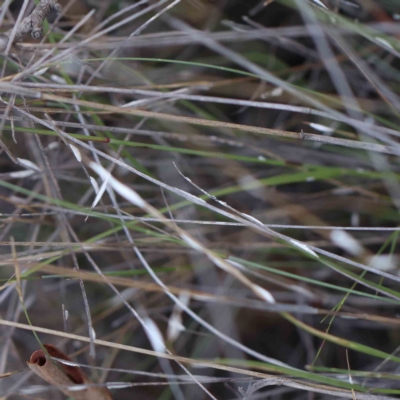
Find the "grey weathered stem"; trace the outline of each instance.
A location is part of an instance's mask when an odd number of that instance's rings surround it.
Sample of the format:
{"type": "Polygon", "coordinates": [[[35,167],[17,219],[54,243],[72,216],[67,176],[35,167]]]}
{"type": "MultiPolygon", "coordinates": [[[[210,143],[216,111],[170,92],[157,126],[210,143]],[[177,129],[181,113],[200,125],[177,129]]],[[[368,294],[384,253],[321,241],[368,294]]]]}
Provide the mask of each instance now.
{"type": "MultiPolygon", "coordinates": [[[[21,22],[17,30],[13,40],[17,41],[26,36],[30,34],[34,39],[38,39],[42,36],[43,32],[43,28],[42,27],[45,19],[49,13],[53,9],[59,9],[59,4],[58,6],[57,0],[41,0],[39,4],[35,8],[30,15],[24,18],[21,22]]],[[[0,53],[6,49],[11,36],[12,28],[10,30],[4,33],[0,34],[0,53]]]]}

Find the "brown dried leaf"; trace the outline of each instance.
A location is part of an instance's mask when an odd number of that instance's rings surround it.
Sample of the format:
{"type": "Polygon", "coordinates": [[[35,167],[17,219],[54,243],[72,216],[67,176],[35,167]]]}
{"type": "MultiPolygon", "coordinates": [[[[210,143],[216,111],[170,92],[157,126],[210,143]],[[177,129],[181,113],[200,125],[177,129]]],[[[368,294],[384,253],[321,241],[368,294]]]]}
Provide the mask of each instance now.
{"type": "Polygon", "coordinates": [[[72,397],[76,400],[112,400],[111,395],[107,388],[99,387],[89,387],[86,389],[78,391],[72,391],[60,386],[70,386],[77,385],[92,384],[79,367],[67,365],[50,359],[47,356],[58,358],[67,361],[71,361],[67,356],[53,345],[45,344],[44,346],[48,354],[48,355],[42,350],[38,350],[33,353],[27,363],[29,367],[33,372],[46,381],[51,384],[58,387],[65,395],[72,397]]]}

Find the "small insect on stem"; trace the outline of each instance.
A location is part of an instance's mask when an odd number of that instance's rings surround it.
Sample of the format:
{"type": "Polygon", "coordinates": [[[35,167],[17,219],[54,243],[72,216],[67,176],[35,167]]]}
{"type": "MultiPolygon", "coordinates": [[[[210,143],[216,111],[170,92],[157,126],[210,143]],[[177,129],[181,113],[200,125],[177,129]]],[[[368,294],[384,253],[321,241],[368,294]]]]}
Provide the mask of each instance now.
{"type": "MultiPolygon", "coordinates": [[[[26,36],[30,34],[32,38],[36,39],[40,39],[43,34],[43,23],[50,11],[55,10],[58,14],[61,10],[57,0],[41,0],[39,4],[35,8],[30,15],[24,18],[19,25],[15,34],[13,41],[17,41],[26,36]]],[[[13,29],[10,30],[4,33],[0,34],[0,53],[3,53],[6,49],[12,33],[13,29]]]]}

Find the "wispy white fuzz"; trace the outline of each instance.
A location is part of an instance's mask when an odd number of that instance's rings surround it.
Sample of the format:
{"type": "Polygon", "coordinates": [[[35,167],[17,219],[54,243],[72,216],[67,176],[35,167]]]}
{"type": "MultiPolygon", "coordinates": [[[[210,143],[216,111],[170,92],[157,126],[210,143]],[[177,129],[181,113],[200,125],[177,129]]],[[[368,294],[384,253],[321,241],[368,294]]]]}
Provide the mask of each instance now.
{"type": "Polygon", "coordinates": [[[335,130],[330,127],[316,123],[310,123],[309,126],[318,131],[326,133],[330,133],[335,132],[333,131],[335,130]]]}
{"type": "Polygon", "coordinates": [[[291,239],[290,237],[289,242],[296,247],[317,258],[319,258],[319,256],[310,248],[305,244],[294,239],[291,239]]]}
{"type": "Polygon", "coordinates": [[[58,148],[60,143],[58,142],[51,142],[47,147],[48,150],[54,150],[58,148]]]}
{"type": "Polygon", "coordinates": [[[391,49],[395,49],[393,47],[387,40],[380,37],[375,37],[375,41],[391,49]]]}
{"type": "Polygon", "coordinates": [[[323,1],[317,0],[312,0],[313,3],[315,3],[320,6],[328,10],[329,10],[327,6],[326,8],[326,5],[321,2],[323,1]]]}
{"type": "MultiPolygon", "coordinates": [[[[97,191],[96,193],[97,193],[95,198],[91,206],[91,209],[93,209],[98,203],[102,197],[107,187],[109,179],[111,175],[108,171],[105,171],[109,174],[103,177],[103,182],[101,186],[97,191]]],[[[93,185],[93,181],[91,179],[91,181],[93,185]]],[[[96,184],[98,188],[97,181],[96,183],[96,184]]]]}
{"type": "Polygon", "coordinates": [[[9,176],[12,178],[25,178],[30,176],[35,173],[34,172],[33,170],[21,170],[23,171],[19,171],[11,172],[9,176]]]}
{"type": "Polygon", "coordinates": [[[36,77],[37,77],[42,75],[47,72],[47,71],[49,68],[50,67],[46,67],[44,68],[43,68],[37,71],[32,75],[36,77]]]}
{"type": "Polygon", "coordinates": [[[276,97],[281,96],[283,93],[283,89],[280,87],[278,87],[274,89],[270,92],[271,96],[276,97]]]}
{"type": "Polygon", "coordinates": [[[160,330],[153,320],[149,318],[144,318],[143,321],[145,325],[146,332],[153,348],[155,351],[160,352],[165,352],[166,348],[165,343],[160,330]]]}
{"type": "Polygon", "coordinates": [[[369,262],[369,266],[378,270],[383,271],[389,271],[397,269],[399,258],[395,255],[386,254],[383,254],[379,255],[370,257],[369,262]]]}
{"type": "Polygon", "coordinates": [[[270,292],[263,288],[257,285],[254,285],[253,289],[255,293],[259,295],[261,297],[267,302],[273,304],[277,303],[276,302],[274,298],[270,292]]]}
{"type": "Polygon", "coordinates": [[[114,382],[108,382],[105,384],[108,389],[121,389],[128,388],[132,387],[132,383],[114,382]]]}
{"type": "Polygon", "coordinates": [[[17,158],[18,163],[23,166],[29,169],[36,171],[40,171],[40,169],[36,164],[29,160],[20,158],[17,158]]]}
{"type": "MultiPolygon", "coordinates": [[[[182,323],[182,313],[183,309],[177,304],[174,305],[173,311],[168,321],[167,335],[168,341],[172,343],[175,342],[181,332],[186,329],[182,323]]],[[[183,292],[179,295],[179,299],[186,307],[189,304],[190,296],[188,292],[183,292]]]]}
{"type": "Polygon", "coordinates": [[[363,253],[363,247],[359,243],[359,242],[346,232],[342,230],[333,230],[330,235],[331,241],[336,245],[349,253],[355,256],[357,256],[363,253]]]}
{"type": "Polygon", "coordinates": [[[126,185],[120,182],[112,176],[108,171],[98,164],[94,162],[90,162],[89,165],[104,181],[107,179],[108,184],[119,194],[127,200],[133,204],[141,208],[145,208],[146,204],[142,198],[133,190],[126,185]]]}
{"type": "Polygon", "coordinates": [[[90,175],[90,180],[91,184],[94,189],[95,193],[98,194],[100,189],[96,180],[91,176],[90,175]]]}
{"type": "Polygon", "coordinates": [[[53,74],[50,77],[51,80],[59,84],[60,84],[64,85],[68,83],[61,77],[57,75],[53,74]]]}
{"type": "Polygon", "coordinates": [[[69,145],[74,155],[78,162],[82,162],[82,157],[80,152],[78,148],[75,146],[71,144],[69,145]]]}

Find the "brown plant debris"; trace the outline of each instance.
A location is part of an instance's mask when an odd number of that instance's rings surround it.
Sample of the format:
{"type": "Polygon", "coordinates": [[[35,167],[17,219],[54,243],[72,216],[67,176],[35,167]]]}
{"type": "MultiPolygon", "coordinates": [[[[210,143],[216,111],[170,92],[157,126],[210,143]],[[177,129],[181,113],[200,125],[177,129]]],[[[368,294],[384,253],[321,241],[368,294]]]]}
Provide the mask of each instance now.
{"type": "Polygon", "coordinates": [[[56,358],[71,362],[71,360],[62,352],[54,346],[46,343],[44,346],[48,354],[41,350],[34,351],[27,363],[29,368],[40,377],[52,385],[56,386],[66,395],[72,397],[76,400],[112,400],[111,394],[106,387],[100,387],[90,386],[82,390],[70,390],[67,386],[86,385],[94,385],[86,376],[79,367],[64,364],[50,358],[56,358]]]}

